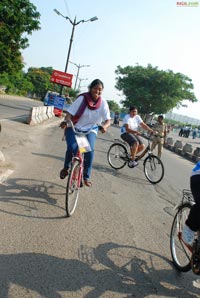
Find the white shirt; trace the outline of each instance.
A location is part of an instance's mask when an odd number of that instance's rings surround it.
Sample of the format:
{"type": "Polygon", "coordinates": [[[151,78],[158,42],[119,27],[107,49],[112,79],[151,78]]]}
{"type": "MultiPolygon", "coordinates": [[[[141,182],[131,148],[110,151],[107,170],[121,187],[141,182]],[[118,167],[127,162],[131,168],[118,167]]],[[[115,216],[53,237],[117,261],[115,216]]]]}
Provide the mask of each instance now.
{"type": "Polygon", "coordinates": [[[122,123],[121,132],[122,134],[126,132],[125,124],[128,124],[129,128],[133,130],[137,131],[140,125],[143,121],[139,115],[135,115],[134,117],[131,117],[130,114],[127,114],[124,118],[122,123]]]}
{"type": "MultiPolygon", "coordinates": [[[[104,121],[111,119],[110,114],[110,112],[108,104],[106,100],[102,98],[102,100],[101,104],[99,108],[95,110],[92,110],[87,107],[85,109],[82,115],[78,121],[75,125],[75,129],[76,128],[82,131],[86,131],[89,130],[96,125],[96,127],[99,123],[99,125],[104,121]]],[[[78,110],[81,104],[83,99],[83,95],[81,95],[73,102],[67,110],[70,114],[74,116],[78,110]]]]}

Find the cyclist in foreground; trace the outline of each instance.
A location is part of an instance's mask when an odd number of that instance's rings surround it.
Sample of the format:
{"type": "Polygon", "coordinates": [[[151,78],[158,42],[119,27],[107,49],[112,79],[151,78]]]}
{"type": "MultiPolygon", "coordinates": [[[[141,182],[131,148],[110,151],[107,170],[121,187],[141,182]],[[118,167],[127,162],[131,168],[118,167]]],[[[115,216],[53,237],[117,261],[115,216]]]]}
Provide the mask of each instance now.
{"type": "Polygon", "coordinates": [[[136,154],[137,154],[145,148],[145,146],[139,136],[141,135],[138,131],[138,130],[140,126],[151,133],[155,132],[148,126],[148,125],[144,123],[140,116],[137,113],[137,109],[135,106],[131,106],[129,110],[129,114],[128,114],[124,117],[121,129],[121,138],[130,145],[131,156],[131,160],[129,163],[129,167],[134,167],[138,165],[138,163],[136,160],[136,154]]]}
{"type": "Polygon", "coordinates": [[[188,217],[183,228],[183,233],[182,235],[183,239],[187,244],[192,245],[194,238],[195,232],[199,230],[200,228],[200,160],[193,169],[191,174],[190,181],[190,185],[192,194],[194,198],[195,203],[192,207],[191,209],[188,217]]]}
{"type": "Polygon", "coordinates": [[[94,150],[96,138],[98,131],[98,124],[101,124],[101,130],[102,134],[106,132],[111,123],[110,110],[107,101],[103,98],[101,96],[104,87],[103,82],[98,79],[91,82],[89,87],[89,91],[78,96],[77,98],[68,109],[66,114],[65,119],[61,124],[60,127],[65,129],[65,137],[67,145],[67,149],[65,157],[64,167],[60,173],[60,178],[63,179],[68,175],[68,171],[70,166],[73,154],[76,154],[78,147],[73,129],[70,127],[67,128],[66,125],[67,120],[72,120],[77,131],[85,133],[89,131],[91,132],[86,135],[92,151],[84,153],[84,169],[83,176],[84,184],[89,187],[92,185],[90,179],[94,154],[94,150]],[[103,126],[101,123],[103,122],[103,126]]]}

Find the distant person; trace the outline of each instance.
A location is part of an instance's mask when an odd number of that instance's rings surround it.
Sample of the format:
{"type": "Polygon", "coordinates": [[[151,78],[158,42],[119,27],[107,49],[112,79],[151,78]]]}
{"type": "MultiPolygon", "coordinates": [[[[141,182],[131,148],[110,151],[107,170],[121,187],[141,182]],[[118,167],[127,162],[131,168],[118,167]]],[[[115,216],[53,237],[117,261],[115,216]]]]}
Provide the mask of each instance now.
{"type": "Polygon", "coordinates": [[[179,136],[182,137],[183,135],[183,128],[182,126],[179,132],[179,136]]]}
{"type": "Polygon", "coordinates": [[[119,113],[117,112],[115,112],[114,119],[113,125],[114,123],[114,125],[119,127],[119,113]]]}
{"type": "Polygon", "coordinates": [[[160,159],[163,150],[163,146],[165,141],[165,139],[167,132],[167,127],[163,120],[164,119],[163,115],[159,115],[157,119],[157,123],[153,125],[153,128],[157,133],[158,134],[154,134],[151,147],[152,152],[154,150],[157,145],[158,147],[158,154],[157,154],[160,159]]]}
{"type": "Polygon", "coordinates": [[[141,127],[151,133],[153,133],[153,131],[149,126],[145,124],[139,115],[137,115],[137,109],[135,106],[131,106],[129,110],[129,114],[126,115],[123,119],[121,130],[121,137],[124,141],[128,143],[130,147],[131,159],[132,160],[128,163],[130,167],[134,167],[138,165],[138,163],[136,160],[136,154],[137,154],[145,148],[145,146],[142,141],[140,137],[141,133],[137,130],[141,127]]]}
{"type": "Polygon", "coordinates": [[[195,127],[192,133],[192,137],[194,140],[197,136],[198,129],[196,128],[195,127]]]}

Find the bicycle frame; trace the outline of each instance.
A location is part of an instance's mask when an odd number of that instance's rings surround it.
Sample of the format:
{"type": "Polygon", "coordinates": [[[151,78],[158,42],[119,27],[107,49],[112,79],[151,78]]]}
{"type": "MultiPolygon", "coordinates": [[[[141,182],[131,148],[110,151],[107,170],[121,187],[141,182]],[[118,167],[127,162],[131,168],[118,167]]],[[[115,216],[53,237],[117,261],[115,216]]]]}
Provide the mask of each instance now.
{"type": "Polygon", "coordinates": [[[80,164],[80,169],[78,175],[78,187],[82,186],[81,185],[82,180],[82,176],[84,164],[84,157],[80,151],[78,150],[77,154],[72,158],[71,169],[76,159],[80,164]]]}
{"type": "Polygon", "coordinates": [[[138,156],[137,156],[136,160],[139,160],[143,158],[147,153],[148,151],[149,155],[151,153],[150,148],[150,142],[148,138],[148,144],[144,151],[138,156]]]}
{"type": "MultiPolygon", "coordinates": [[[[140,160],[149,152],[149,154],[151,154],[150,145],[150,138],[147,138],[148,142],[148,145],[147,146],[141,154],[136,156],[136,159],[137,161],[140,160]]],[[[130,147],[127,142],[122,141],[119,139],[115,139],[113,140],[117,143],[120,143],[126,146],[127,148],[130,147]]]]}
{"type": "MultiPolygon", "coordinates": [[[[84,152],[87,152],[88,147],[87,143],[85,139],[79,139],[79,140],[76,138],[77,143],[78,147],[77,152],[72,158],[71,162],[71,166],[67,182],[66,191],[66,209],[67,217],[68,217],[72,216],[76,208],[78,200],[80,187],[82,187],[82,180],[84,168],[84,152]]],[[[86,135],[88,132],[86,134],[75,130],[73,124],[70,120],[69,125],[73,130],[76,136],[77,135],[86,135]]]]}

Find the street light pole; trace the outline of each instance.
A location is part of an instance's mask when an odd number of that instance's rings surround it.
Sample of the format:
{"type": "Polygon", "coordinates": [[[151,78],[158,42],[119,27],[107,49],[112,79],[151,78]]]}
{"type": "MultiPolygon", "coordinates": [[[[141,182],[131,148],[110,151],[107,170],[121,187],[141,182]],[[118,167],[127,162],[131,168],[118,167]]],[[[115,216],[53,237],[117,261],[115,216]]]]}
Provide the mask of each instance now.
{"type": "MultiPolygon", "coordinates": [[[[60,16],[61,16],[67,20],[69,20],[69,21],[72,25],[72,30],[70,40],[68,51],[66,63],[65,68],[65,73],[67,72],[69,61],[70,54],[72,45],[73,39],[74,34],[75,26],[79,25],[80,23],[84,23],[90,21],[92,22],[98,20],[98,18],[96,16],[91,18],[87,20],[81,20],[77,22],[76,21],[76,17],[75,17],[73,22],[69,17],[63,15],[56,9],[54,9],[55,13],[56,13],[60,16]]],[[[60,95],[62,95],[62,93],[63,85],[61,88],[60,95]]]]}
{"type": "Polygon", "coordinates": [[[69,59],[71,51],[71,50],[73,39],[74,34],[75,26],[79,24],[81,22],[76,23],[76,18],[75,16],[74,22],[70,22],[72,23],[72,30],[70,40],[68,52],[67,57],[65,69],[65,74],[67,71],[68,66],[69,62],[69,59]]]}
{"type": "Polygon", "coordinates": [[[83,81],[84,80],[88,80],[88,78],[83,79],[79,78],[79,81],[78,90],[80,90],[82,80],[83,81]]]}
{"type": "Polygon", "coordinates": [[[80,68],[85,67],[90,67],[90,65],[79,65],[81,64],[77,65],[77,64],[70,61],[69,62],[74,65],[78,68],[75,82],[74,88],[76,91],[77,81],[78,81],[80,68]]]}

